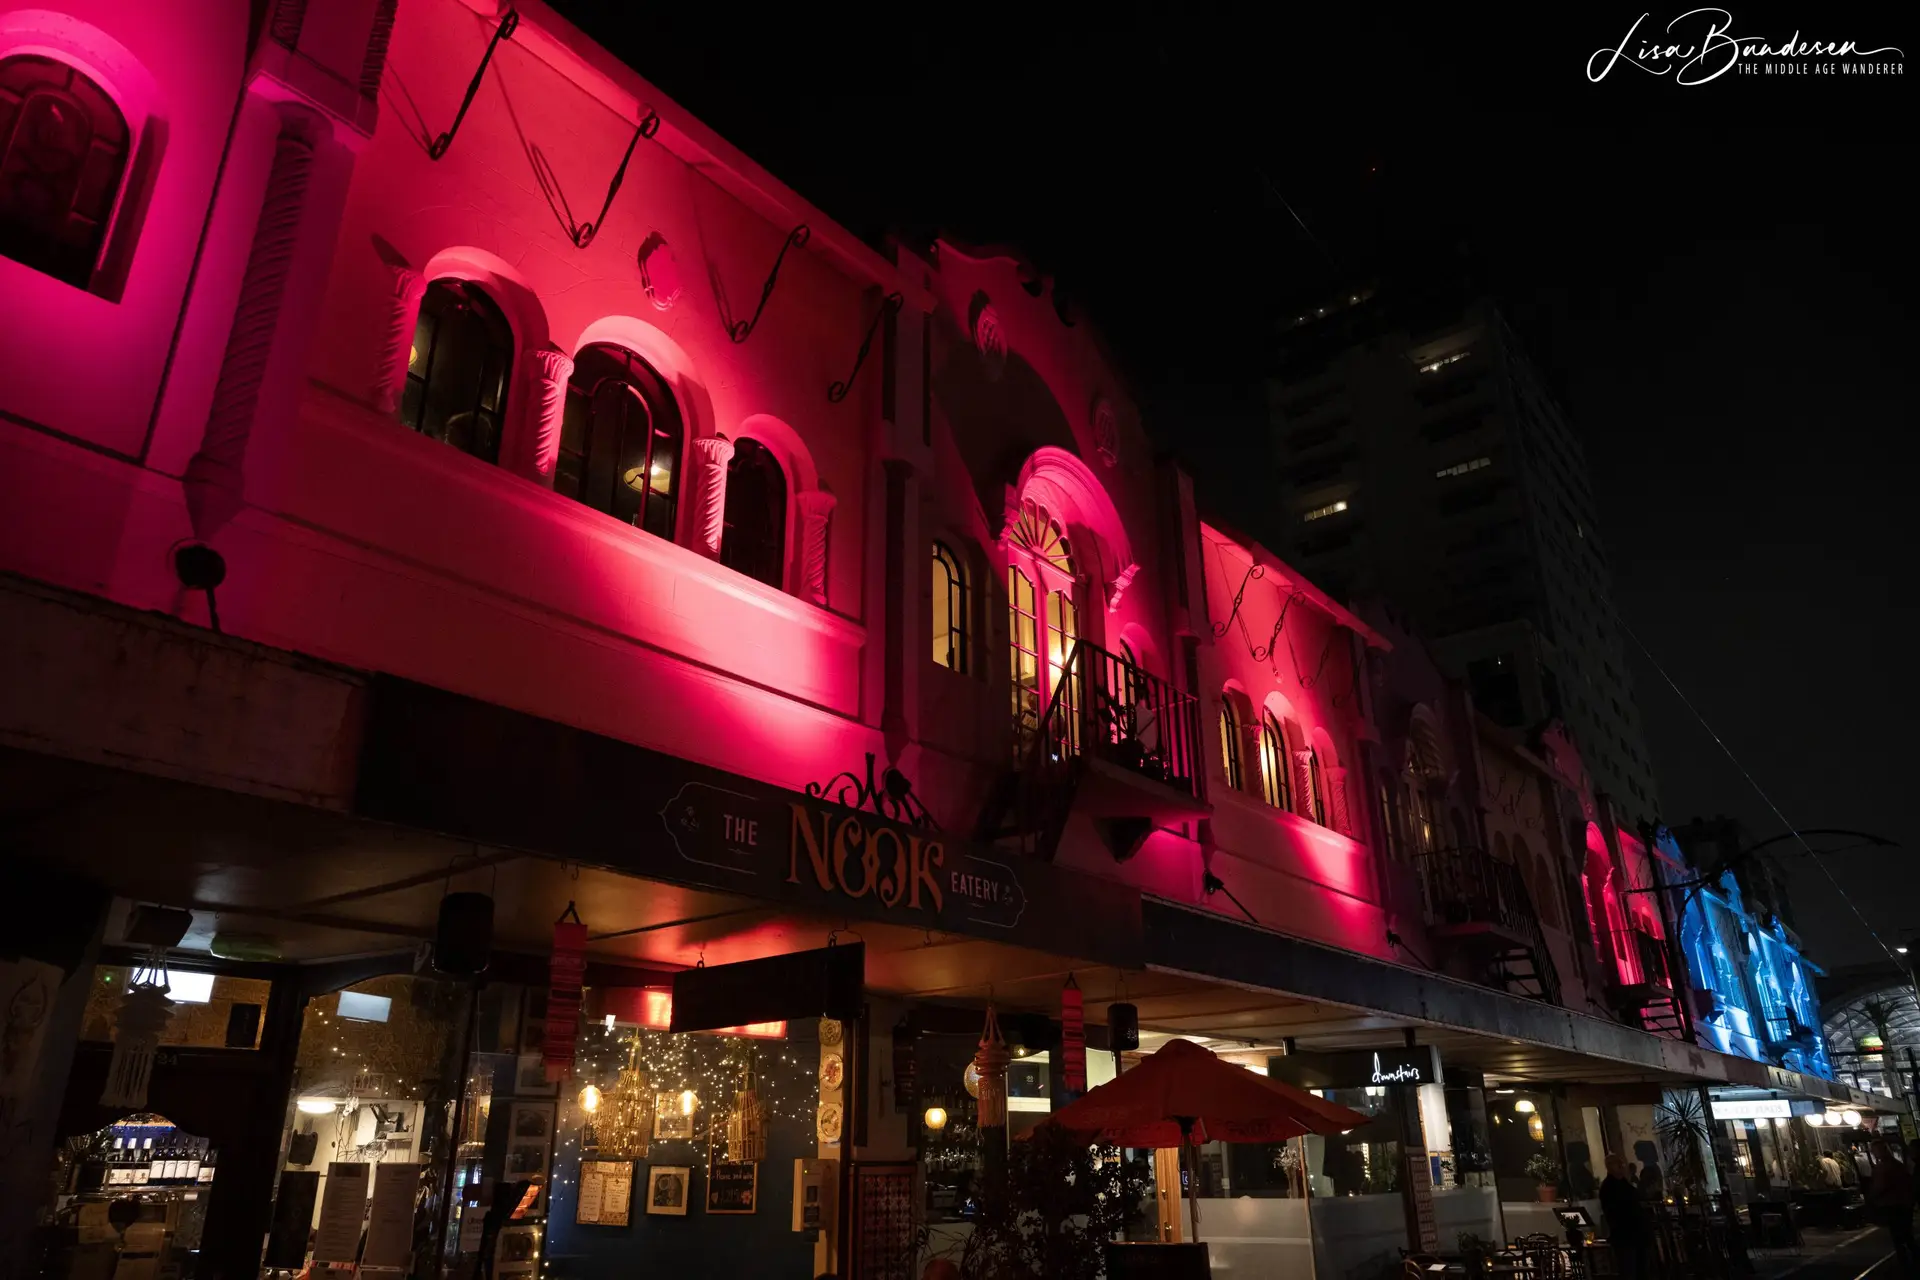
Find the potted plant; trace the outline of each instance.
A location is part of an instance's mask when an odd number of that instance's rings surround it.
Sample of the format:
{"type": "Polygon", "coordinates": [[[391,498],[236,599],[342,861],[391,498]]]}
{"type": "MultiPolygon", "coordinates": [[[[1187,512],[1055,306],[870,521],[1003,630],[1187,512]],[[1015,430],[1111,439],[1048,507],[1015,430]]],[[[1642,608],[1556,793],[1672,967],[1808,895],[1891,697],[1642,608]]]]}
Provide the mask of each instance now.
{"type": "Polygon", "coordinates": [[[1561,1169],[1544,1151],[1531,1156],[1525,1166],[1525,1173],[1536,1181],[1539,1200],[1544,1203],[1557,1202],[1561,1169]]]}
{"type": "Polygon", "coordinates": [[[1469,1231],[1463,1231],[1457,1235],[1457,1247],[1467,1276],[1485,1277],[1490,1274],[1491,1260],[1498,1247],[1495,1242],[1484,1239],[1469,1231]]]}

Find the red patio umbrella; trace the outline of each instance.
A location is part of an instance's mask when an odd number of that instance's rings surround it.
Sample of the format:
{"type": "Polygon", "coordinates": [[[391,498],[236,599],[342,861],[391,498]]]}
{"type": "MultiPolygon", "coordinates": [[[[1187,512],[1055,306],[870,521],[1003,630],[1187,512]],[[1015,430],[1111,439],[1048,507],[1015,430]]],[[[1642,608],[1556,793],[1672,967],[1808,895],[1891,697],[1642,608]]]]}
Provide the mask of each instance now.
{"type": "MultiPolygon", "coordinates": [[[[1129,1147],[1184,1147],[1211,1140],[1250,1143],[1281,1143],[1304,1134],[1340,1134],[1368,1123],[1368,1116],[1228,1062],[1194,1042],[1175,1038],[1131,1069],[1051,1115],[1045,1123],[1113,1145],[1129,1147]]],[[[1196,1241],[1198,1236],[1197,1196],[1188,1196],[1196,1241]]]]}

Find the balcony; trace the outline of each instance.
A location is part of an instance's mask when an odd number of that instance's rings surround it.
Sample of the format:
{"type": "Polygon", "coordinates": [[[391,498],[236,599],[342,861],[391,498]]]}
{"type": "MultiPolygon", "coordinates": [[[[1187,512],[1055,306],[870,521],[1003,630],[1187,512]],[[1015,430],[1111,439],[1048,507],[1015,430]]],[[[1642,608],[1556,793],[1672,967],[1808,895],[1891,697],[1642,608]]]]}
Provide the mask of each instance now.
{"type": "MultiPolygon", "coordinates": [[[[982,830],[989,839],[1017,835],[1028,853],[1050,859],[1069,816],[1077,811],[1095,819],[1118,861],[1133,856],[1155,826],[1200,817],[1210,812],[1202,785],[1204,761],[1198,700],[1120,657],[1082,639],[1062,662],[1042,716],[1021,726],[1021,761],[1011,782],[1013,828],[982,830]]],[[[988,826],[998,828],[1002,813],[988,826]]]]}
{"type": "Polygon", "coordinates": [[[1488,983],[1519,994],[1558,1002],[1557,980],[1526,885],[1517,868],[1475,848],[1440,849],[1416,855],[1431,933],[1469,955],[1474,963],[1483,967],[1488,983]]]}

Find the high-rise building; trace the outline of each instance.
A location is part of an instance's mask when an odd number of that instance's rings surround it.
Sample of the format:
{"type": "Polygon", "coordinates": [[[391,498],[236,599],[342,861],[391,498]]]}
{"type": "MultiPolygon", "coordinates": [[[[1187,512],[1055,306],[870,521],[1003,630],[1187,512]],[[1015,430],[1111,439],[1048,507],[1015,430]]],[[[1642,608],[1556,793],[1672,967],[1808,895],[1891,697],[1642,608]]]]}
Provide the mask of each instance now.
{"type": "Polygon", "coordinates": [[[1656,788],[1611,597],[1610,577],[1582,445],[1494,304],[1453,289],[1394,286],[1353,291],[1294,319],[1282,335],[1271,391],[1280,483],[1275,532],[1283,552],[1338,598],[1384,595],[1436,641],[1442,658],[1468,679],[1479,707],[1496,720],[1518,728],[1558,718],[1572,731],[1600,787],[1635,821],[1657,816],[1656,788]]]}

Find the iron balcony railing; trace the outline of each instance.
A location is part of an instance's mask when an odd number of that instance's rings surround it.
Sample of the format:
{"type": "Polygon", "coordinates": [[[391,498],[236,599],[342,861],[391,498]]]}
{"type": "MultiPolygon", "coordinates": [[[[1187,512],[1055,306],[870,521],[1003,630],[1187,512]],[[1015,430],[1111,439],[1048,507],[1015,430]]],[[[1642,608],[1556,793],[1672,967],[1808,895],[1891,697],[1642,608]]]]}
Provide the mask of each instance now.
{"type": "Polygon", "coordinates": [[[1473,923],[1488,923],[1520,935],[1531,933],[1535,924],[1531,901],[1517,868],[1475,848],[1449,848],[1416,854],[1415,863],[1420,873],[1429,917],[1436,923],[1454,925],[1473,923]]]}
{"type": "Polygon", "coordinates": [[[1554,1004],[1559,1000],[1557,977],[1532,900],[1519,869],[1477,848],[1448,848],[1415,854],[1415,864],[1420,876],[1429,919],[1437,924],[1455,926],[1473,924],[1491,925],[1521,942],[1529,953],[1539,995],[1554,1004]]]}
{"type": "Polygon", "coordinates": [[[1029,852],[1051,858],[1070,811],[1081,765],[1089,757],[1197,799],[1204,798],[1199,700],[1138,666],[1082,639],[1061,662],[1042,715],[1021,725],[1026,760],[1018,776],[1021,824],[1029,852]]]}
{"type": "Polygon", "coordinates": [[[1665,942],[1641,928],[1630,927],[1614,931],[1614,950],[1623,982],[1651,985],[1671,990],[1675,988],[1670,976],[1665,942]]]}
{"type": "Polygon", "coordinates": [[[1085,753],[1196,797],[1200,796],[1201,761],[1198,700],[1138,666],[1087,641],[1080,640],[1062,664],[1039,729],[1037,749],[1052,760],[1065,761],[1085,753]]]}

